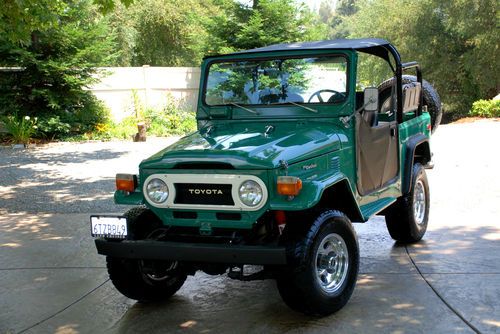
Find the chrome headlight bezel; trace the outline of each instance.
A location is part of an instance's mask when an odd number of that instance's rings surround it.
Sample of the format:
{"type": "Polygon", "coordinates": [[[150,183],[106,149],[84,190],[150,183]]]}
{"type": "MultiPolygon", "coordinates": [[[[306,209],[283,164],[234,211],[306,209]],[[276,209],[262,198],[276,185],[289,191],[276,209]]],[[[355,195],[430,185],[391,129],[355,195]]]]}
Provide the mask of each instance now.
{"type": "Polygon", "coordinates": [[[151,178],[147,183],[145,187],[146,191],[145,193],[149,201],[155,204],[161,204],[166,202],[170,194],[168,185],[160,178],[151,178]]]}
{"type": "Polygon", "coordinates": [[[265,197],[264,192],[260,184],[253,180],[244,180],[238,188],[238,196],[241,203],[249,207],[255,207],[259,205],[265,197]]]}

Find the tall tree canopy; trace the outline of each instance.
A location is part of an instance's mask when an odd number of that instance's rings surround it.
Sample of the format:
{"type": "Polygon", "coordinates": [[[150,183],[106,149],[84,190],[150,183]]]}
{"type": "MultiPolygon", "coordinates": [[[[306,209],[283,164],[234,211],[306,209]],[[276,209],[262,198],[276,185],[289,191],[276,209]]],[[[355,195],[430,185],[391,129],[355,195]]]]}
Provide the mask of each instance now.
{"type": "Polygon", "coordinates": [[[0,105],[23,100],[24,109],[29,110],[42,107],[48,110],[64,110],[68,104],[64,99],[82,95],[81,88],[89,83],[97,65],[136,66],[147,64],[154,66],[198,66],[203,56],[230,52],[277,43],[332,38],[383,37],[395,44],[405,60],[417,60],[422,64],[425,77],[437,87],[448,109],[466,112],[474,100],[494,97],[500,89],[498,74],[500,23],[498,0],[337,0],[334,7],[331,1],[324,0],[319,7],[319,15],[311,12],[300,0],[258,0],[244,2],[231,0],[4,0],[0,9],[0,66],[16,66],[25,69],[11,82],[0,75],[0,84],[7,82],[12,85],[0,98],[0,105]]]}
{"type": "Polygon", "coordinates": [[[326,28],[307,7],[292,0],[265,0],[255,1],[248,5],[232,0],[142,0],[134,3],[126,9],[118,5],[110,17],[110,23],[117,33],[117,38],[125,51],[119,59],[121,64],[164,66],[198,66],[204,55],[222,53],[268,45],[274,43],[321,39],[325,36],[326,28]],[[123,43],[131,35],[136,37],[123,43]],[[124,10],[129,15],[123,15],[124,10]]]}
{"type": "Polygon", "coordinates": [[[385,38],[395,44],[405,60],[416,60],[421,63],[425,78],[434,83],[449,111],[456,111],[463,114],[467,112],[474,101],[482,98],[486,99],[494,97],[500,89],[498,71],[500,64],[499,50],[500,26],[497,0],[456,0],[452,1],[430,0],[359,0],[359,11],[346,20],[351,37],[378,37],[385,38]]]}
{"type": "Polygon", "coordinates": [[[15,70],[1,71],[0,82],[0,113],[17,113],[33,115],[75,113],[87,104],[93,104],[93,96],[83,88],[95,80],[96,66],[109,65],[114,62],[114,41],[96,8],[90,0],[81,0],[69,1],[55,0],[47,1],[48,8],[40,8],[37,1],[13,1],[7,0],[8,7],[2,7],[0,19],[0,55],[0,66],[15,67],[15,70]],[[28,24],[17,30],[15,21],[4,11],[12,10],[20,21],[28,24]]]}

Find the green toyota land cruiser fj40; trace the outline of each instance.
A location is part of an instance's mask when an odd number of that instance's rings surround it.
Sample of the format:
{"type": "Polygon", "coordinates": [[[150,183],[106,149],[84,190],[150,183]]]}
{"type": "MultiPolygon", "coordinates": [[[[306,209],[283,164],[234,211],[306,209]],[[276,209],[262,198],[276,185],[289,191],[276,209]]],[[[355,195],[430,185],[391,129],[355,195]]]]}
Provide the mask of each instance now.
{"type": "Polygon", "coordinates": [[[197,112],[198,130],[141,162],[138,175],[118,174],[116,178],[117,189],[114,198],[116,203],[137,206],[119,217],[91,216],[91,227],[98,253],[106,256],[109,275],[116,288],[127,297],[141,301],[155,301],[167,299],[180,289],[187,277],[199,270],[212,275],[228,274],[232,278],[243,280],[274,278],[285,303],[293,309],[309,314],[324,315],[337,311],[347,303],[355,287],[359,265],[358,241],[351,222],[365,222],[375,214],[384,214],[391,237],[400,242],[417,242],[426,232],[429,214],[429,189],[425,168],[431,166],[430,133],[440,123],[441,107],[437,92],[423,79],[417,62],[402,63],[398,52],[389,42],[379,39],[360,39],[281,44],[224,55],[207,57],[203,61],[197,112]],[[253,265],[251,274],[244,270],[244,265],[253,265]],[[403,75],[406,70],[414,71],[415,76],[403,75]]]}

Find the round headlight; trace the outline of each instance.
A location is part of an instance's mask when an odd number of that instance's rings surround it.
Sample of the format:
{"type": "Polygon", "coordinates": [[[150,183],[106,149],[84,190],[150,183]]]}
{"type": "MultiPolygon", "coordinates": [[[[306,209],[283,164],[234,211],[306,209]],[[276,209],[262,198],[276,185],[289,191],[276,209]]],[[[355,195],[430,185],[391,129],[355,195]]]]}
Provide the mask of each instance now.
{"type": "Polygon", "coordinates": [[[167,199],[169,195],[169,191],[168,187],[164,181],[160,179],[156,178],[154,178],[149,181],[146,187],[147,193],[148,198],[153,202],[157,204],[164,203],[167,199]]]}
{"type": "Polygon", "coordinates": [[[247,180],[240,185],[239,190],[239,197],[243,204],[253,207],[258,205],[262,201],[263,197],[263,192],[261,186],[256,182],[251,180],[247,180]]]}

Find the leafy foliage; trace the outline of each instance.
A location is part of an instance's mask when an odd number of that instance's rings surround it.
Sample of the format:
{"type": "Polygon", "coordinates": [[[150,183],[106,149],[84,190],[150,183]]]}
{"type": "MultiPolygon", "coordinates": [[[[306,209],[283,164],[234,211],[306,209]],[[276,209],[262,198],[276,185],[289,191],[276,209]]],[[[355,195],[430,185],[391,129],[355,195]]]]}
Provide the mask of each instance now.
{"type": "Polygon", "coordinates": [[[493,99],[491,100],[479,100],[473,103],[472,108],[469,114],[472,116],[484,117],[491,118],[496,117],[500,117],[500,99],[493,99]]]}
{"type": "Polygon", "coordinates": [[[23,116],[19,117],[15,114],[4,117],[3,122],[8,133],[11,136],[14,143],[28,145],[33,135],[36,131],[37,127],[37,118],[31,118],[28,116],[23,116]]]}
{"type": "Polygon", "coordinates": [[[57,16],[57,23],[39,25],[30,31],[30,42],[26,43],[24,38],[13,39],[9,34],[0,34],[0,66],[11,66],[16,68],[4,72],[0,79],[0,114],[10,114],[20,113],[31,116],[37,116],[47,119],[58,116],[65,121],[76,121],[71,125],[74,131],[86,131],[95,124],[96,119],[102,120],[103,116],[98,114],[102,111],[96,98],[84,88],[96,80],[96,66],[108,64],[113,61],[113,41],[106,26],[100,18],[98,13],[89,0],[71,1],[54,1],[59,5],[52,13],[49,6],[47,12],[34,12],[33,15],[41,15],[41,18],[32,18],[32,22],[38,22],[46,16],[57,16]],[[61,12],[58,8],[65,8],[61,12]]]}
{"type": "Polygon", "coordinates": [[[134,19],[134,27],[136,31],[134,64],[147,64],[157,66],[191,66],[199,64],[203,55],[202,48],[209,39],[203,23],[215,9],[209,2],[205,3],[197,0],[172,0],[168,1],[158,0],[143,0],[130,8],[134,19]]]}
{"type": "Polygon", "coordinates": [[[38,128],[38,136],[50,139],[52,140],[56,138],[60,138],[70,133],[71,125],[68,123],[61,121],[60,116],[45,116],[39,119],[37,124],[38,128]]]}
{"type": "Polygon", "coordinates": [[[120,51],[117,64],[140,66],[146,64],[153,66],[198,66],[205,55],[233,52],[238,50],[259,47],[275,43],[322,39],[327,29],[305,5],[298,5],[292,0],[263,0],[254,2],[254,6],[250,7],[233,0],[210,0],[206,1],[194,0],[144,0],[136,2],[127,8],[121,5],[116,6],[108,18],[109,24],[115,32],[120,51]]]}
{"type": "Polygon", "coordinates": [[[331,2],[327,0],[323,0],[320,5],[319,12],[319,16],[322,22],[328,26],[328,38],[334,39],[343,38],[347,38],[350,34],[349,26],[345,22],[349,17],[353,15],[359,10],[358,1],[356,0],[338,0],[335,7],[332,6],[331,2]]]}
{"type": "Polygon", "coordinates": [[[500,26],[496,0],[459,0],[453,1],[427,0],[358,0],[359,11],[346,20],[351,37],[375,36],[388,39],[397,46],[404,60],[418,60],[422,65],[425,78],[435,86],[442,96],[447,110],[463,115],[470,109],[472,102],[481,98],[491,98],[496,95],[499,88],[498,68],[500,68],[499,46],[500,26]]]}
{"type": "Polygon", "coordinates": [[[208,54],[226,53],[231,51],[255,48],[277,43],[314,40],[322,39],[326,32],[326,26],[319,21],[317,17],[303,4],[298,5],[292,0],[260,0],[252,7],[247,7],[231,1],[213,1],[224,9],[208,22],[208,31],[215,40],[205,47],[208,54]]]}
{"type": "Polygon", "coordinates": [[[194,113],[180,109],[169,103],[164,109],[145,109],[145,116],[148,126],[147,133],[157,136],[182,135],[194,131],[196,128],[196,121],[194,113]]]}
{"type": "Polygon", "coordinates": [[[57,28],[59,24],[59,16],[65,11],[67,7],[66,3],[60,0],[3,0],[0,9],[0,35],[2,39],[14,44],[23,45],[30,45],[32,38],[32,32],[36,30],[44,30],[57,28]]]}

